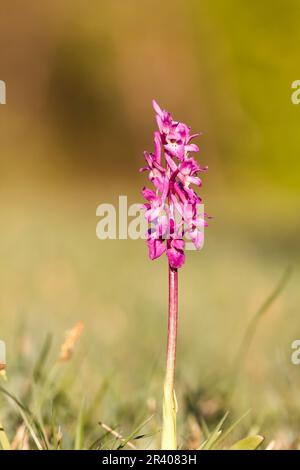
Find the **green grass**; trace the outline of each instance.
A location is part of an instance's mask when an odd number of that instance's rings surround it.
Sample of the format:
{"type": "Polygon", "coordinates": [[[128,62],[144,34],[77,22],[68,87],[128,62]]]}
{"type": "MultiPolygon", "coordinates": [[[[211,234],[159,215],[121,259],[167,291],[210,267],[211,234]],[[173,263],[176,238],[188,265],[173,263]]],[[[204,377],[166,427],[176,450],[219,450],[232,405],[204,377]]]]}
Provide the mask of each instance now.
{"type": "MultiPolygon", "coordinates": [[[[49,202],[41,211],[42,204],[27,204],[24,217],[24,207],[7,210],[8,222],[2,229],[0,250],[1,259],[0,278],[2,293],[0,303],[1,337],[7,344],[8,381],[1,384],[0,418],[10,445],[18,447],[65,449],[159,448],[167,318],[167,269],[165,260],[149,262],[143,241],[98,241],[95,235],[97,198],[91,193],[79,204],[65,196],[64,203],[57,213],[58,201],[49,202]],[[72,358],[67,363],[58,363],[57,358],[66,333],[78,320],[84,320],[85,327],[72,358]]],[[[239,440],[258,435],[265,437],[263,443],[259,436],[240,445],[258,444],[265,449],[273,440],[278,448],[297,448],[300,415],[299,388],[299,369],[290,363],[291,342],[299,336],[298,294],[299,274],[296,268],[280,295],[276,290],[281,277],[291,261],[297,266],[297,256],[291,257],[289,249],[267,250],[264,232],[243,231],[243,219],[239,219],[234,228],[225,226],[216,218],[208,229],[205,247],[201,253],[188,253],[186,266],[180,272],[180,311],[176,391],[179,405],[178,420],[178,440],[180,448],[228,448],[239,440]],[[254,320],[255,326],[235,380],[233,393],[230,382],[241,343],[254,320]],[[272,301],[254,317],[270,296],[272,301]]],[[[282,234],[275,227],[273,243],[280,242],[282,234]]]]}

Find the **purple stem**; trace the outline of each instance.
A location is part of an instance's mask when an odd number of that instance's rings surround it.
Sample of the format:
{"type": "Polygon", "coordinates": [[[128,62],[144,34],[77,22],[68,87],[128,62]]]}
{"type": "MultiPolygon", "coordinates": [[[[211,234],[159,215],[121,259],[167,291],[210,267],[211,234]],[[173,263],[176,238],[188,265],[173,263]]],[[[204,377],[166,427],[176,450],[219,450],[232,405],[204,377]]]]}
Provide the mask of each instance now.
{"type": "Polygon", "coordinates": [[[175,373],[176,353],[177,333],[178,311],[178,270],[173,268],[169,267],[169,301],[168,324],[168,330],[167,353],[167,361],[165,382],[172,390],[174,387],[175,373]]]}

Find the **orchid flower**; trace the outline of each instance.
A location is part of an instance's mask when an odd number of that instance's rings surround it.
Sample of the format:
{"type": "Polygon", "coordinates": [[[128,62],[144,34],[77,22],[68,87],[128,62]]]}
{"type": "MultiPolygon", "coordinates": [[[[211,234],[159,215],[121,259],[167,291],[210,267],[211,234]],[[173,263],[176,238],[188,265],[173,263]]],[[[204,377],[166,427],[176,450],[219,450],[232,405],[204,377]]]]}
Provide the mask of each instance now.
{"type": "Polygon", "coordinates": [[[195,191],[192,186],[200,187],[202,182],[198,174],[206,172],[208,167],[201,167],[191,154],[199,152],[199,147],[190,141],[200,134],[191,134],[190,129],[186,124],[174,120],[169,112],[161,109],[157,103],[153,100],[153,107],[156,114],[156,121],[159,129],[154,132],[154,153],[143,152],[147,165],[140,169],[141,172],[148,171],[148,178],[155,188],[151,189],[144,187],[142,193],[147,202],[144,204],[145,216],[149,224],[147,235],[147,241],[149,256],[151,260],[157,259],[166,253],[169,267],[169,307],[167,353],[167,362],[164,389],[162,439],[162,450],[173,450],[177,449],[176,428],[176,421],[177,405],[174,388],[178,313],[178,269],[185,264],[185,238],[188,237],[193,243],[196,249],[200,249],[203,245],[203,231],[207,224],[205,216],[198,214],[198,208],[202,201],[195,191]]]}

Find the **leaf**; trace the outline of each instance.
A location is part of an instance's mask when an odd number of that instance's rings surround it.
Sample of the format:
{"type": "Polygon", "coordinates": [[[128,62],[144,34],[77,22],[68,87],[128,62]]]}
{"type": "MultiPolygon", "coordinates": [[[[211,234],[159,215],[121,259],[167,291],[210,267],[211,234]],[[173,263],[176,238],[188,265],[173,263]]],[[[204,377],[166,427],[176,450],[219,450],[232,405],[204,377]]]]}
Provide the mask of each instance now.
{"type": "Polygon", "coordinates": [[[204,435],[206,441],[209,437],[210,433],[206,422],[203,416],[201,416],[200,419],[200,425],[204,435]]]}
{"type": "Polygon", "coordinates": [[[11,447],[8,439],[4,429],[1,423],[0,424],[0,443],[4,451],[5,450],[11,450],[11,447]]]}
{"type": "Polygon", "coordinates": [[[126,439],[125,437],[123,442],[122,440],[122,444],[118,447],[118,450],[121,449],[132,440],[136,438],[134,437],[138,434],[142,428],[152,420],[153,416],[152,414],[149,418],[148,418],[137,427],[126,439]]]}
{"type": "Polygon", "coordinates": [[[38,358],[35,365],[33,372],[33,377],[36,384],[43,376],[43,369],[49,354],[51,348],[52,342],[52,335],[48,334],[44,342],[42,349],[38,358]]]}
{"type": "Polygon", "coordinates": [[[204,444],[202,448],[202,450],[209,450],[215,444],[217,440],[220,436],[222,431],[221,432],[221,428],[227,418],[229,413],[227,412],[226,412],[222,419],[219,422],[216,427],[207,440],[204,444]]]}
{"type": "Polygon", "coordinates": [[[230,446],[230,450],[255,450],[261,445],[265,438],[259,435],[254,435],[256,436],[250,436],[243,439],[237,442],[231,447],[230,446]]]}
{"type": "Polygon", "coordinates": [[[198,449],[199,450],[213,450],[214,446],[219,438],[222,434],[222,430],[218,430],[213,437],[209,443],[207,438],[203,443],[202,443],[198,449]]]}
{"type": "Polygon", "coordinates": [[[220,438],[217,443],[218,445],[226,439],[230,433],[234,432],[233,431],[238,425],[250,412],[250,410],[249,410],[245,413],[239,418],[224,432],[220,438]]]}
{"type": "Polygon", "coordinates": [[[83,399],[82,401],[77,421],[76,429],[75,446],[75,450],[81,450],[83,446],[84,436],[84,428],[85,418],[84,414],[85,404],[83,399]]]}
{"type": "Polygon", "coordinates": [[[100,450],[102,442],[102,437],[98,438],[88,447],[88,450],[96,450],[94,449],[100,450]]]}
{"type": "Polygon", "coordinates": [[[38,438],[31,424],[29,419],[27,418],[26,414],[21,407],[19,407],[19,411],[29,432],[38,449],[39,450],[43,450],[43,447],[38,438]]]}
{"type": "Polygon", "coordinates": [[[167,383],[164,387],[163,408],[163,421],[162,426],[161,449],[164,450],[177,450],[176,428],[176,424],[177,402],[175,392],[167,383]]]}
{"type": "Polygon", "coordinates": [[[43,447],[38,438],[31,424],[30,420],[33,422],[41,437],[44,442],[46,449],[47,447],[47,441],[43,431],[42,427],[36,418],[30,410],[26,406],[22,404],[18,398],[1,386],[0,387],[0,392],[1,392],[12,400],[16,404],[23,419],[38,449],[42,451],[43,447]]]}
{"type": "Polygon", "coordinates": [[[139,440],[144,439],[155,436],[155,435],[159,433],[158,429],[157,431],[154,431],[149,433],[138,435],[137,436],[132,439],[134,440],[139,440]]]}

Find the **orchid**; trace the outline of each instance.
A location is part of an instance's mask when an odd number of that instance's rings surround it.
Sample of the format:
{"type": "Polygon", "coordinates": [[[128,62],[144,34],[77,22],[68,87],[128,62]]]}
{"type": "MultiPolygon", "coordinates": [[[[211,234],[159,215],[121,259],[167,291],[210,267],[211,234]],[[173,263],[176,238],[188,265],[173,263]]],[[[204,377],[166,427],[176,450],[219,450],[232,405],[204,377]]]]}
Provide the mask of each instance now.
{"type": "Polygon", "coordinates": [[[149,172],[148,178],[154,186],[154,190],[144,187],[142,193],[147,202],[144,204],[146,220],[154,225],[154,229],[149,229],[147,236],[147,241],[149,252],[149,257],[153,260],[166,253],[171,267],[175,269],[182,267],[185,261],[184,249],[186,237],[190,238],[198,250],[201,246],[202,230],[207,224],[206,220],[198,213],[198,208],[202,201],[191,185],[200,187],[202,183],[198,173],[207,172],[207,167],[201,167],[190,153],[199,151],[198,146],[190,141],[199,134],[190,134],[190,129],[186,124],[174,121],[170,113],[162,110],[154,100],[153,107],[156,113],[156,119],[159,130],[154,133],[154,139],[155,153],[149,153],[145,151],[144,155],[147,165],[139,170],[149,172]],[[164,166],[162,160],[163,155],[165,162],[164,166]]]}
{"type": "Polygon", "coordinates": [[[146,164],[140,171],[147,171],[149,180],[154,185],[153,190],[144,186],[142,193],[146,201],[143,206],[149,227],[146,235],[149,255],[151,260],[157,259],[166,253],[169,267],[169,305],[168,326],[167,361],[164,390],[162,438],[162,450],[173,450],[177,449],[176,430],[176,421],[177,405],[174,388],[178,313],[178,269],[185,264],[185,242],[186,238],[190,239],[198,251],[203,245],[203,229],[207,226],[206,214],[201,214],[198,209],[202,201],[198,194],[194,191],[194,186],[199,187],[203,184],[198,174],[207,172],[207,167],[201,167],[191,154],[199,152],[199,147],[190,141],[200,134],[191,134],[191,129],[185,124],[174,120],[169,112],[161,109],[157,103],[153,100],[153,107],[156,114],[156,121],[159,129],[154,132],[154,153],[143,152],[146,164]]]}

